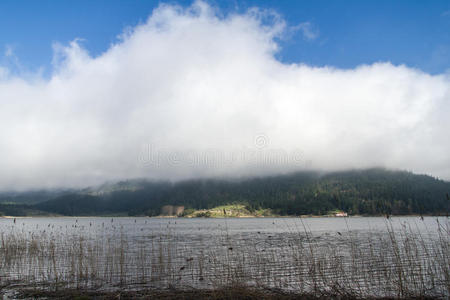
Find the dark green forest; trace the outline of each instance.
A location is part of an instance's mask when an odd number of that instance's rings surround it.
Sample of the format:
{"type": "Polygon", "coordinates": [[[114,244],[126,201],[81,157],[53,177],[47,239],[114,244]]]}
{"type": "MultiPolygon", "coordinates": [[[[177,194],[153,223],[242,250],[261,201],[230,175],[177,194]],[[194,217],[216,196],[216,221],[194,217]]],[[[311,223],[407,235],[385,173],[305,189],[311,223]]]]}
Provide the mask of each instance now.
{"type": "Polygon", "coordinates": [[[0,214],[9,215],[21,215],[54,214],[71,216],[94,215],[112,215],[116,214],[157,216],[164,205],[180,205],[194,209],[206,209],[228,204],[244,204],[249,211],[270,208],[275,215],[323,215],[334,210],[342,210],[351,215],[396,215],[421,214],[448,215],[450,207],[449,203],[450,183],[425,175],[418,175],[404,171],[394,171],[376,168],[377,169],[357,170],[327,173],[311,172],[302,172],[286,175],[241,179],[225,179],[191,180],[174,183],[168,182],[152,182],[144,180],[133,180],[104,185],[100,187],[53,192],[39,192],[39,199],[33,198],[30,191],[25,197],[20,194],[0,194],[0,214]],[[14,202],[14,198],[26,200],[14,202]]]}

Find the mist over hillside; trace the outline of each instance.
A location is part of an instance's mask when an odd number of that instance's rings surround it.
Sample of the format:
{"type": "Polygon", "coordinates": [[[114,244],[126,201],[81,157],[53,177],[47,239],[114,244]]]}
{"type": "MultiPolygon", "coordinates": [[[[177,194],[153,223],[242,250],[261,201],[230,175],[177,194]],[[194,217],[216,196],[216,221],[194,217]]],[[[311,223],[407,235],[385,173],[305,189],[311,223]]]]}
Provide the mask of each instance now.
{"type": "Polygon", "coordinates": [[[89,215],[142,215],[155,216],[160,214],[162,207],[167,205],[182,206],[187,209],[206,209],[229,204],[243,204],[250,211],[266,209],[277,215],[304,215],[308,214],[321,215],[337,210],[353,214],[373,215],[390,214],[402,215],[407,214],[433,214],[444,215],[449,213],[449,204],[450,182],[441,180],[425,175],[419,175],[404,171],[394,171],[383,169],[366,169],[324,173],[309,171],[285,175],[254,177],[242,179],[209,179],[174,182],[133,180],[105,184],[100,186],[76,190],[37,192],[35,199],[32,192],[16,195],[16,199],[31,199],[27,201],[16,201],[16,204],[4,204],[11,203],[13,198],[0,194],[0,211],[4,214],[47,214],[56,214],[72,216],[89,215]]]}

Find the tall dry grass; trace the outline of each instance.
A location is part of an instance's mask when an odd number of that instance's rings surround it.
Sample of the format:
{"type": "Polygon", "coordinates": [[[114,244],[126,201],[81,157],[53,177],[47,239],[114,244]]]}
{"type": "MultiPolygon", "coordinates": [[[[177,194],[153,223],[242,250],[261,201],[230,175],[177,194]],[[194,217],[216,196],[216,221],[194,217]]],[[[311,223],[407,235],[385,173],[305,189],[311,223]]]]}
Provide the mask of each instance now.
{"type": "Polygon", "coordinates": [[[448,219],[445,224],[437,223],[438,231],[424,232],[406,223],[397,231],[388,220],[385,231],[375,231],[363,235],[350,229],[331,238],[332,242],[324,240],[324,236],[313,234],[304,224],[296,228],[281,240],[271,236],[246,240],[229,234],[225,227],[220,235],[195,242],[198,247],[183,243],[184,237],[168,230],[167,234],[129,238],[119,227],[107,227],[95,235],[90,234],[89,228],[81,228],[77,231],[67,230],[51,231],[50,227],[40,230],[9,230],[0,233],[0,286],[6,288],[21,285],[38,289],[115,289],[169,288],[178,289],[198,288],[203,289],[219,289],[226,286],[249,286],[262,289],[274,288],[304,294],[364,297],[370,296],[407,298],[414,297],[429,297],[446,298],[450,297],[450,230],[448,219]]]}

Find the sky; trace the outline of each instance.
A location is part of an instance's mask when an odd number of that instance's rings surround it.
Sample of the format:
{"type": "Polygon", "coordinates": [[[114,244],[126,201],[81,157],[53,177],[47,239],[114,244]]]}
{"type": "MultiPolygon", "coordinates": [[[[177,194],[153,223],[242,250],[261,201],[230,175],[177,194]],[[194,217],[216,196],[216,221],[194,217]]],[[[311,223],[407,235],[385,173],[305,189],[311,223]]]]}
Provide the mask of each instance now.
{"type": "Polygon", "coordinates": [[[129,178],[139,178],[179,180],[188,178],[252,176],[283,173],[307,169],[326,170],[378,167],[408,170],[450,180],[450,78],[450,1],[103,1],[5,1],[0,2],[0,182],[0,190],[85,186],[129,178]]]}
{"type": "MultiPolygon", "coordinates": [[[[403,64],[433,74],[445,73],[450,67],[450,1],[415,1],[351,1],[333,0],[301,1],[279,0],[255,1],[216,1],[208,2],[220,10],[221,15],[235,12],[242,13],[253,7],[257,7],[276,11],[294,30],[278,41],[281,48],[275,57],[283,62],[299,62],[316,66],[332,66],[342,68],[353,68],[362,64],[369,64],[382,61],[388,61],[396,65],[403,64]]],[[[53,56],[52,44],[57,42],[65,44],[76,38],[83,38],[83,46],[95,57],[108,50],[109,46],[117,41],[117,37],[125,29],[145,22],[154,9],[162,3],[168,3],[189,6],[193,1],[188,1],[100,0],[59,1],[49,0],[2,0],[0,4],[0,48],[4,54],[11,52],[20,60],[20,68],[28,71],[42,68],[47,75],[51,73],[51,63],[53,56]]],[[[17,68],[13,60],[3,57],[3,63],[9,62],[10,67],[17,68]]]]}

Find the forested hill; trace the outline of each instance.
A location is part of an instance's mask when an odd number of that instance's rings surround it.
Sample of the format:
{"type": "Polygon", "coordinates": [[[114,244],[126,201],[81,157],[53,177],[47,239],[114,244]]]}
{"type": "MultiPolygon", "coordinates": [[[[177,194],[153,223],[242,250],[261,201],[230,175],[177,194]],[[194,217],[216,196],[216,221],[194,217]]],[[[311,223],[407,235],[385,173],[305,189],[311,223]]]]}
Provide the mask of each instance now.
{"type": "Polygon", "coordinates": [[[450,192],[450,183],[425,175],[417,175],[409,172],[380,169],[369,169],[321,174],[316,172],[303,172],[287,175],[264,177],[241,180],[192,180],[175,183],[163,182],[151,182],[143,180],[133,180],[76,191],[70,191],[36,204],[0,204],[0,213],[17,215],[24,211],[51,213],[66,215],[93,215],[116,214],[141,215],[159,215],[163,205],[174,205],[197,209],[205,209],[228,204],[244,204],[249,211],[270,208],[273,213],[281,215],[303,215],[307,214],[322,215],[334,210],[341,210],[351,214],[375,215],[386,214],[434,214],[445,215],[449,213],[450,206],[448,196],[450,192]]]}

